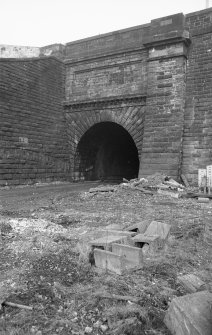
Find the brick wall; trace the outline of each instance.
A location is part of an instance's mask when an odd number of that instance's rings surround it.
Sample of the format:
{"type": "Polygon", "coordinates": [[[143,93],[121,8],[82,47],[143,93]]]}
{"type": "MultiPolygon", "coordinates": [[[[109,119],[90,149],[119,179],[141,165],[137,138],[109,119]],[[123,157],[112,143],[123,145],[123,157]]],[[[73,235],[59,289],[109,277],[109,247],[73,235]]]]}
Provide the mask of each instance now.
{"type": "Polygon", "coordinates": [[[41,59],[15,60],[0,60],[0,117],[1,121],[0,128],[0,185],[12,185],[45,181],[59,180],[66,178],[68,174],[68,158],[67,141],[65,137],[65,128],[62,102],[64,93],[64,81],[63,64],[59,61],[53,58],[45,58],[41,59]]]}
{"type": "Polygon", "coordinates": [[[212,165],[212,8],[196,13],[192,13],[186,16],[186,23],[192,37],[192,43],[189,50],[189,54],[187,66],[186,91],[185,123],[183,145],[183,160],[182,169],[187,178],[194,183],[197,183],[197,172],[198,168],[205,168],[206,165],[212,165]]]}

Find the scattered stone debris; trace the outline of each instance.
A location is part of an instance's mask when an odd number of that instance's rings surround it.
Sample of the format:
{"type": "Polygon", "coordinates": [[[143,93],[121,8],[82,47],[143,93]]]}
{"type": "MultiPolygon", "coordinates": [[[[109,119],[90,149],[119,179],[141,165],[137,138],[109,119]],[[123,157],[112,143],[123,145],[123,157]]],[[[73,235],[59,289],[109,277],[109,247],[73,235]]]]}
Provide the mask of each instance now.
{"type": "MultiPolygon", "coordinates": [[[[34,199],[20,200],[20,208],[5,208],[0,217],[0,225],[2,240],[0,271],[0,279],[4,286],[2,301],[33,308],[33,313],[27,309],[5,306],[6,318],[0,311],[0,329],[4,327],[6,319],[7,333],[46,335],[59,334],[86,335],[114,334],[119,335],[158,334],[170,334],[164,322],[164,316],[174,300],[191,292],[207,290],[210,295],[212,291],[212,282],[210,260],[210,244],[212,240],[211,202],[204,204],[182,196],[197,191],[191,188],[183,187],[181,192],[171,179],[166,180],[159,174],[151,178],[143,180],[135,179],[112,187],[116,191],[88,193],[89,184],[79,192],[61,194],[45,196],[45,209],[41,198],[37,204],[38,211],[34,206],[34,199]],[[179,199],[158,194],[158,189],[179,194],[179,199]],[[94,256],[94,251],[104,257],[104,268],[100,268],[94,256]],[[92,242],[100,239],[102,244],[92,246],[92,242]],[[134,241],[139,238],[139,234],[144,240],[134,241]],[[93,248],[92,259],[89,252],[93,248]],[[148,192],[140,191],[139,188],[148,192]],[[9,291],[4,290],[7,286],[9,291]],[[53,204],[51,198],[55,199],[53,204]]],[[[182,317],[187,320],[187,315],[182,317]]],[[[177,335],[170,329],[173,335],[177,335]]]]}
{"type": "Polygon", "coordinates": [[[181,175],[181,178],[185,185],[180,184],[172,178],[159,173],[154,173],[156,174],[151,175],[146,178],[140,178],[129,180],[123,178],[123,183],[118,185],[110,186],[100,186],[95,188],[91,188],[89,191],[90,194],[95,195],[102,193],[104,194],[106,193],[110,194],[119,191],[120,189],[124,189],[129,190],[142,192],[143,194],[150,195],[154,195],[156,191],[160,195],[176,198],[197,198],[199,202],[205,203],[209,201],[208,199],[212,199],[212,194],[200,193],[198,188],[191,188],[185,176],[181,175]]]}
{"type": "Polygon", "coordinates": [[[165,223],[156,221],[153,221],[148,225],[146,221],[143,225],[142,223],[130,227],[130,231],[103,230],[100,230],[102,237],[95,240],[90,241],[91,249],[89,256],[89,260],[91,264],[102,269],[111,271],[120,275],[124,273],[127,270],[143,267],[143,255],[150,251],[152,253],[157,252],[163,248],[168,238],[171,226],[165,223]],[[138,226],[143,231],[145,225],[146,231],[142,234],[138,233],[138,226]]]}

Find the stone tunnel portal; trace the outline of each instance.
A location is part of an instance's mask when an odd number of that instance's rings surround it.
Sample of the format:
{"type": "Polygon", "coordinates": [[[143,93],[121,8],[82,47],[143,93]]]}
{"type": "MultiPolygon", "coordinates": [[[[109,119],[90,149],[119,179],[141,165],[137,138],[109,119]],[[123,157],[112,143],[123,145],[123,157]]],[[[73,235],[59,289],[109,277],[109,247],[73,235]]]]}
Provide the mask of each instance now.
{"type": "Polygon", "coordinates": [[[76,179],[93,180],[120,180],[124,178],[129,179],[135,178],[138,176],[139,166],[139,162],[138,151],[133,139],[129,133],[121,126],[113,122],[101,122],[92,126],[82,137],[78,144],[75,159],[75,167],[74,167],[76,179]]]}

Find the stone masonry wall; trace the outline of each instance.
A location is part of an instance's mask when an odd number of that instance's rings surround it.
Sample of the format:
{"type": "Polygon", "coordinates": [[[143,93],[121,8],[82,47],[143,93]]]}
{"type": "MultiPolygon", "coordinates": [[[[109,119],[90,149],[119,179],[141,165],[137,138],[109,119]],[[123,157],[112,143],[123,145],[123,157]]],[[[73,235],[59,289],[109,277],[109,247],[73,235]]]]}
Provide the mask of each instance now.
{"type": "Polygon", "coordinates": [[[84,100],[101,99],[115,97],[119,98],[120,97],[132,95],[146,95],[146,81],[147,77],[146,68],[146,61],[147,53],[145,49],[139,52],[132,52],[120,55],[108,56],[100,57],[95,60],[87,60],[80,62],[66,62],[66,101],[79,102],[84,100]]]}
{"type": "Polygon", "coordinates": [[[156,172],[161,172],[177,178],[183,173],[193,185],[197,182],[197,170],[212,163],[212,8],[187,15],[179,14],[153,20],[148,24],[122,30],[65,44],[57,44],[39,48],[7,46],[0,46],[0,113],[1,118],[0,131],[0,185],[29,183],[41,180],[55,180],[69,178],[76,172],[76,164],[75,160],[78,143],[88,129],[97,123],[110,121],[121,125],[132,137],[139,153],[140,165],[139,175],[144,176],[156,172]],[[21,59],[5,59],[16,56],[21,59]],[[22,59],[30,56],[35,58],[22,59]]]}
{"type": "Polygon", "coordinates": [[[189,180],[197,184],[197,172],[198,168],[205,168],[206,165],[212,165],[212,7],[210,9],[195,13],[192,13],[186,16],[186,24],[191,33],[192,42],[189,51],[187,66],[186,85],[186,98],[185,102],[186,106],[185,111],[185,124],[183,142],[183,159],[182,170],[189,180]]]}
{"type": "Polygon", "coordinates": [[[72,176],[75,180],[84,179],[84,175],[78,168],[80,163],[77,157],[77,151],[78,145],[84,134],[93,126],[101,122],[112,122],[123,127],[131,136],[138,150],[138,155],[140,156],[142,149],[142,144],[145,108],[145,99],[140,98],[134,99],[127,99],[124,101],[113,101],[113,100],[98,104],[88,103],[84,105],[73,105],[71,106],[67,105],[65,109],[66,111],[67,128],[69,148],[70,158],[70,169],[72,172],[72,176]]]}
{"type": "Polygon", "coordinates": [[[63,64],[59,61],[53,58],[42,58],[44,59],[12,60],[1,59],[0,62],[0,168],[0,185],[12,185],[65,179],[68,175],[68,153],[62,102],[64,94],[64,81],[63,64]]]}
{"type": "Polygon", "coordinates": [[[147,71],[147,102],[144,127],[144,133],[139,176],[145,176],[156,172],[160,172],[178,179],[181,164],[182,146],[182,142],[184,118],[185,82],[187,49],[189,41],[188,34],[185,30],[184,25],[184,18],[183,14],[177,14],[171,16],[154,20],[151,23],[151,28],[149,34],[146,38],[144,45],[148,50],[148,55],[147,62],[148,66],[147,71]]]}
{"type": "Polygon", "coordinates": [[[161,56],[168,48],[170,56],[163,58],[157,58],[158,52],[157,48],[151,52],[148,64],[148,76],[147,99],[147,103],[144,128],[144,135],[141,159],[140,172],[140,176],[145,176],[150,173],[161,172],[174,178],[178,178],[181,162],[183,129],[184,121],[184,108],[185,90],[186,58],[182,55],[183,49],[183,43],[180,47],[177,43],[176,45],[170,45],[169,48],[160,46],[159,51],[161,56]]]}
{"type": "MultiPolygon", "coordinates": [[[[196,180],[197,169],[211,163],[211,78],[210,74],[211,62],[211,9],[187,15],[179,14],[153,20],[150,24],[90,38],[66,44],[66,103],[80,103],[84,101],[96,102],[136,95],[146,97],[146,112],[142,119],[143,127],[142,133],[138,134],[142,147],[140,159],[140,177],[159,171],[176,178],[183,172],[193,184],[196,180]]],[[[83,114],[83,106],[81,106],[80,114],[83,114]]]]}

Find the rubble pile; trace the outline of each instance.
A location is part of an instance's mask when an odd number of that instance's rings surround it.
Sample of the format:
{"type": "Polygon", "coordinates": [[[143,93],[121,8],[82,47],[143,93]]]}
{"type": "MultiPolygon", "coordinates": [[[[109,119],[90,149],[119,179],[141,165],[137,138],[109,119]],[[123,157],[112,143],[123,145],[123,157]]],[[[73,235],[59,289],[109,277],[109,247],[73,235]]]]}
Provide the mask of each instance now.
{"type": "Polygon", "coordinates": [[[202,193],[200,188],[190,187],[185,177],[182,174],[182,178],[184,185],[178,182],[172,178],[168,176],[159,173],[155,173],[155,174],[147,176],[146,178],[139,178],[128,180],[124,178],[122,183],[118,185],[113,185],[101,186],[89,189],[89,194],[93,195],[100,194],[110,194],[123,189],[139,191],[149,195],[153,195],[157,192],[158,194],[175,198],[198,198],[198,202],[206,203],[212,198],[211,194],[202,193]]]}

